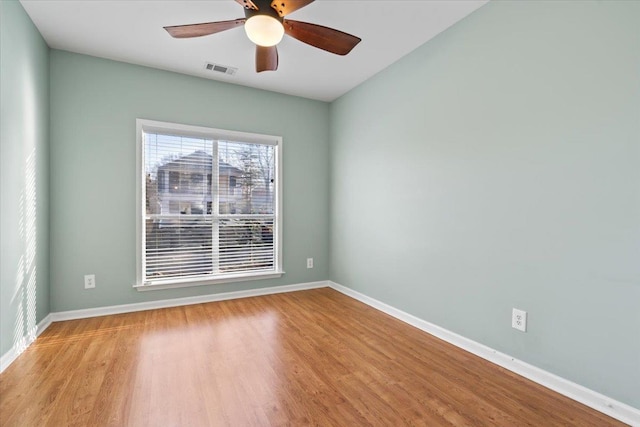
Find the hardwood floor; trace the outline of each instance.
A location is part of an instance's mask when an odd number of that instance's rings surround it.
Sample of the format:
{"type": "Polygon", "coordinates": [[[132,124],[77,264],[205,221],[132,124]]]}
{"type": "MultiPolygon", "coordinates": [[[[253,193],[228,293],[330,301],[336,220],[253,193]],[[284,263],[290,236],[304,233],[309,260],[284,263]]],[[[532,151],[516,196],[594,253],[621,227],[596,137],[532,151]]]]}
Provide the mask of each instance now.
{"type": "Polygon", "coordinates": [[[300,426],[304,425],[335,426],[377,425],[470,426],[598,426],[624,425],[606,416],[444,342],[328,288],[314,290],[54,323],[0,377],[0,426],[300,426]]]}

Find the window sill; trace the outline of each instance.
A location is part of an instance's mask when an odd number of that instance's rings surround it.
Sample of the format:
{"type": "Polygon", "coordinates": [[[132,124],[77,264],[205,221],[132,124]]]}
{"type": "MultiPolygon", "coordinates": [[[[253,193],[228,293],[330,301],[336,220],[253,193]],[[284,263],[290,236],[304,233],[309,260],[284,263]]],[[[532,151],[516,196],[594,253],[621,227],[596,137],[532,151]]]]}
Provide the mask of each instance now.
{"type": "Polygon", "coordinates": [[[281,277],[284,273],[284,271],[276,272],[270,271],[270,272],[236,275],[230,275],[214,278],[196,278],[173,280],[159,280],[133,286],[137,291],[147,291],[199,286],[230,283],[245,281],[250,281],[277,278],[281,277]]]}

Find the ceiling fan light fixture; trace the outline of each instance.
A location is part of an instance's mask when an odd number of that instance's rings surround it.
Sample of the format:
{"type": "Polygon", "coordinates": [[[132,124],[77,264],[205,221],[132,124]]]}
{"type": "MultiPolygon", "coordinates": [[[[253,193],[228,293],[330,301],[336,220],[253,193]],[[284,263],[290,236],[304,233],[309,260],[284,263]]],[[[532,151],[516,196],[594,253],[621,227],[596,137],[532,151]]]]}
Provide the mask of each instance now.
{"type": "Polygon", "coordinates": [[[246,34],[251,41],[259,46],[268,47],[277,45],[282,39],[285,31],[281,22],[277,19],[271,16],[265,15],[255,15],[246,20],[244,27],[246,34]]]}

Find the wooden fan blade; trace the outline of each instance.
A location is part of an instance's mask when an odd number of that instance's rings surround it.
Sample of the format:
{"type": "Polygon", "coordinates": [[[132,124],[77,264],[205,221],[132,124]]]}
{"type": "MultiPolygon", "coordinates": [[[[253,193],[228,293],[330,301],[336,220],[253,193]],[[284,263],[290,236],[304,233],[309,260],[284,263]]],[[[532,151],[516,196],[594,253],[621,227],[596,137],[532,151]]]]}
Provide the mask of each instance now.
{"type": "Polygon", "coordinates": [[[171,26],[163,27],[173,38],[187,38],[204,36],[224,31],[243,25],[246,20],[245,18],[241,18],[233,20],[205,23],[185,25],[171,26]]]}
{"type": "Polygon", "coordinates": [[[276,46],[266,47],[256,45],[256,70],[258,73],[264,71],[273,71],[277,70],[278,66],[278,52],[276,46]]]}
{"type": "Polygon", "coordinates": [[[280,17],[283,17],[301,8],[306,6],[315,0],[273,0],[271,3],[271,7],[277,11],[280,17]]]}
{"type": "Polygon", "coordinates": [[[236,0],[237,4],[238,3],[246,9],[259,10],[255,3],[251,0],[236,0]]]}
{"type": "Polygon", "coordinates": [[[314,47],[339,55],[347,55],[361,40],[360,38],[331,28],[309,23],[291,20],[284,20],[283,24],[285,29],[286,34],[314,47]]]}

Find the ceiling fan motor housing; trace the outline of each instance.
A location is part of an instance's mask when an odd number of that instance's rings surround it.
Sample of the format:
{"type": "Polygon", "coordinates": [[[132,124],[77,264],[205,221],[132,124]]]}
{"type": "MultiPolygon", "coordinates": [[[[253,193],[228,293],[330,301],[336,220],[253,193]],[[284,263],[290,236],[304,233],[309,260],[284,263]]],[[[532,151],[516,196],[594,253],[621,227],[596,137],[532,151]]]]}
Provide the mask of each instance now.
{"type": "Polygon", "coordinates": [[[272,0],[252,0],[253,4],[255,4],[258,8],[258,10],[253,9],[245,6],[244,10],[246,19],[259,15],[264,15],[272,17],[276,19],[282,23],[283,19],[275,9],[271,6],[272,0]]]}

